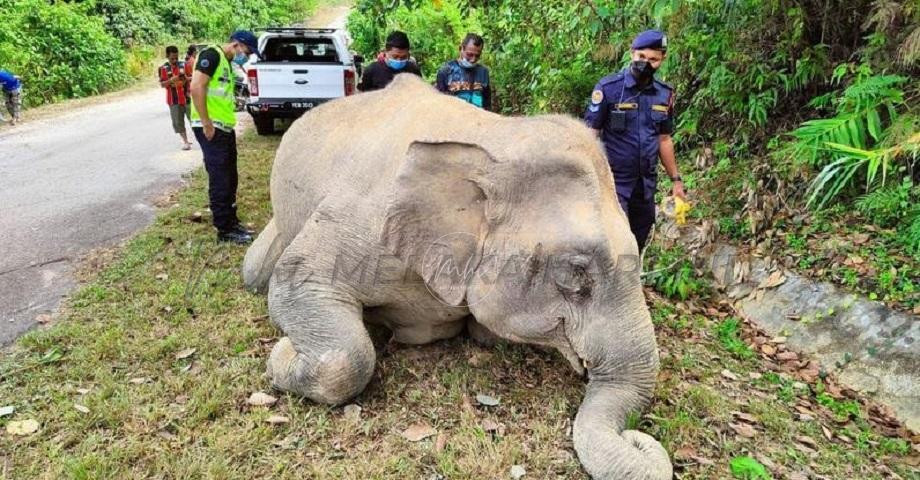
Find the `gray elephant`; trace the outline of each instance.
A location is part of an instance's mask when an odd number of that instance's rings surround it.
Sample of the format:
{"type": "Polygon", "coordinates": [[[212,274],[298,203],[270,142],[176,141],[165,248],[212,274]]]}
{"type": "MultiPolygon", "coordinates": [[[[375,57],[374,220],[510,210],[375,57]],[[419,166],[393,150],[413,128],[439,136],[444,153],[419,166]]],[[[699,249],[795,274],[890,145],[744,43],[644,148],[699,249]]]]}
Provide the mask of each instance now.
{"type": "Polygon", "coordinates": [[[387,89],[329,102],[295,122],[279,146],[270,181],[274,217],[246,254],[242,273],[247,288],[268,291],[270,319],[285,335],[272,350],[267,368],[274,387],[329,404],[340,405],[362,392],[372,376],[376,355],[364,323],[386,325],[400,343],[421,344],[458,335],[466,325],[477,339],[493,335],[507,340],[557,348],[589,382],[573,427],[574,447],[586,471],[595,479],[670,479],[673,471],[666,450],[648,434],[626,429],[627,415],[648,405],[659,365],[654,332],[640,283],[636,242],[615,196],[613,178],[600,145],[588,128],[568,117],[506,118],[438,93],[415,76],[399,75],[387,89]]]}

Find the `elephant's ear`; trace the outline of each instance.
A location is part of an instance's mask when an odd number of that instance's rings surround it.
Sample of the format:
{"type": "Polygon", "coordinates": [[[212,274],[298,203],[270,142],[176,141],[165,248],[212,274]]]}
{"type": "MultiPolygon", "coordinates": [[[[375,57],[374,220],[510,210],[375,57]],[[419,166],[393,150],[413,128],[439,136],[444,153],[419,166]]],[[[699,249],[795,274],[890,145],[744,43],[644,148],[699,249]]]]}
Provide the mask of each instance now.
{"type": "Polygon", "coordinates": [[[406,160],[399,171],[387,211],[381,241],[389,251],[422,277],[431,291],[447,304],[456,306],[463,304],[467,285],[481,259],[482,245],[486,233],[485,214],[487,195],[479,185],[493,159],[487,152],[477,145],[454,142],[416,142],[410,144],[406,160]]]}

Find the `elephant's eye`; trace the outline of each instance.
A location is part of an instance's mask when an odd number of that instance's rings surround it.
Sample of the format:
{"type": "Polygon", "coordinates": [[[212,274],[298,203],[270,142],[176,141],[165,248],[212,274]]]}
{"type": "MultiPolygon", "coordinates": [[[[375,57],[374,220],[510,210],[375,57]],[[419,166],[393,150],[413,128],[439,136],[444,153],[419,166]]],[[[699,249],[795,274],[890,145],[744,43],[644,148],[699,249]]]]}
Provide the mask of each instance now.
{"type": "Polygon", "coordinates": [[[557,288],[569,302],[581,302],[586,300],[591,297],[592,291],[596,282],[592,275],[589,266],[576,261],[574,264],[570,263],[568,268],[563,272],[558,273],[565,273],[556,277],[556,284],[557,288]]]}

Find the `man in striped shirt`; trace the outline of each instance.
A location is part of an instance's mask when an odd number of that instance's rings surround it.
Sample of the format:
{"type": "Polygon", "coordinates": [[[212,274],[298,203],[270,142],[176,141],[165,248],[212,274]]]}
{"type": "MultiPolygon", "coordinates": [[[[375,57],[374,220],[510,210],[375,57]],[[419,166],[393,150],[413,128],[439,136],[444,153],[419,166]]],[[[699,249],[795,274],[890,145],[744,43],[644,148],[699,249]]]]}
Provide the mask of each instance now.
{"type": "Polygon", "coordinates": [[[181,136],[183,143],[182,150],[190,150],[191,146],[186,132],[185,121],[189,114],[187,107],[188,103],[187,90],[190,80],[184,63],[178,61],[178,47],[169,45],[166,49],[167,61],[158,69],[158,77],[160,84],[166,91],[166,98],[174,131],[181,136]]]}

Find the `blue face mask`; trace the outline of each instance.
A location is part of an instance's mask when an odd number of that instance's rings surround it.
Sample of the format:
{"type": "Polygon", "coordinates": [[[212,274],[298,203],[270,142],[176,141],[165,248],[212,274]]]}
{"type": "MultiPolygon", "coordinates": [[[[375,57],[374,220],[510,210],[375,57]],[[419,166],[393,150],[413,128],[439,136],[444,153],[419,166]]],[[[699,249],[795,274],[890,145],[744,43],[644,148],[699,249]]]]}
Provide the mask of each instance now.
{"type": "Polygon", "coordinates": [[[389,67],[395,70],[400,70],[404,68],[407,64],[409,60],[398,60],[390,58],[386,58],[386,63],[389,67]]]}
{"type": "Polygon", "coordinates": [[[475,64],[475,63],[469,61],[462,57],[458,60],[458,64],[463,68],[469,69],[476,65],[475,64]]]}
{"type": "Polygon", "coordinates": [[[234,57],[232,61],[236,64],[240,66],[242,66],[247,62],[248,58],[248,56],[243,53],[239,52],[237,52],[234,57]]]}

